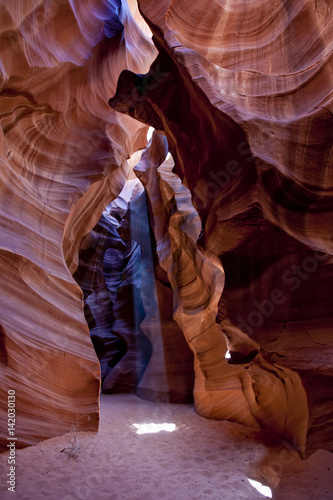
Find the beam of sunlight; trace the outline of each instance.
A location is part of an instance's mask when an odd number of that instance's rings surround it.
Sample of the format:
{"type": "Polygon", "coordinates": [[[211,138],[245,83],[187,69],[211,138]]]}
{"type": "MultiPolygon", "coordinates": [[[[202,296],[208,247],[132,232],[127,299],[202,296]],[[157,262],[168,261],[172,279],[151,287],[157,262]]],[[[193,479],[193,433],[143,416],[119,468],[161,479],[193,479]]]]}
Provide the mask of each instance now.
{"type": "Polygon", "coordinates": [[[272,493],[271,489],[267,486],[265,486],[261,483],[257,481],[253,480],[252,480],[248,478],[249,483],[250,481],[251,486],[255,488],[259,493],[268,498],[272,498],[272,493]]]}
{"type": "Polygon", "coordinates": [[[228,349],[225,355],[225,359],[231,359],[231,355],[228,349]]]}
{"type": "Polygon", "coordinates": [[[137,429],[137,434],[157,433],[164,430],[168,432],[172,432],[176,430],[176,425],[173,423],[164,423],[160,424],[150,423],[136,424],[136,423],[132,425],[137,429]]]}

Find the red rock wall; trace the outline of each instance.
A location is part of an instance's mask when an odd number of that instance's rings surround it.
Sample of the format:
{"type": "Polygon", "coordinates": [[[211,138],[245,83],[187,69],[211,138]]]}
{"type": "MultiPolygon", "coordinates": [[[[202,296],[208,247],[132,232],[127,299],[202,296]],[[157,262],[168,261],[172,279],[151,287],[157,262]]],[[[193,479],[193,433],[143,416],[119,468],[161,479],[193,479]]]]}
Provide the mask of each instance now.
{"type": "Polygon", "coordinates": [[[78,245],[82,238],[96,223],[107,204],[120,193],[130,167],[125,159],[145,144],[146,128],[130,118],[114,113],[107,105],[107,98],[114,93],[118,76],[127,67],[140,72],[147,70],[156,50],[133,21],[126,3],[118,10],[109,2],[84,0],[70,3],[66,0],[36,1],[20,0],[15,2],[0,1],[0,216],[1,220],[0,247],[0,273],[1,375],[0,394],[1,404],[0,419],[2,443],[7,439],[6,412],[7,390],[16,390],[17,430],[18,446],[31,444],[69,430],[77,415],[89,415],[88,428],[97,429],[99,413],[100,370],[83,313],[82,292],[72,277],[78,262],[78,245]],[[106,36],[105,21],[114,20],[115,29],[106,36]]]}

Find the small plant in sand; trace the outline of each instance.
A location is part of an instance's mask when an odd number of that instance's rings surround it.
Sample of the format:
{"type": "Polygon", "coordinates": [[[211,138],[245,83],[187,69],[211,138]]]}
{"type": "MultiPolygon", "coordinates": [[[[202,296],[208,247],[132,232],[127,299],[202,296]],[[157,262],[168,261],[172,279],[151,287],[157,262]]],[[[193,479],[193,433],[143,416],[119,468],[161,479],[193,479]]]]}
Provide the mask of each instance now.
{"type": "Polygon", "coordinates": [[[68,459],[72,459],[78,461],[81,454],[90,446],[91,442],[86,443],[82,436],[78,436],[78,432],[83,423],[90,421],[91,417],[87,415],[83,415],[81,416],[77,415],[75,421],[72,425],[70,436],[68,440],[69,446],[65,447],[61,452],[66,454],[68,459]]]}

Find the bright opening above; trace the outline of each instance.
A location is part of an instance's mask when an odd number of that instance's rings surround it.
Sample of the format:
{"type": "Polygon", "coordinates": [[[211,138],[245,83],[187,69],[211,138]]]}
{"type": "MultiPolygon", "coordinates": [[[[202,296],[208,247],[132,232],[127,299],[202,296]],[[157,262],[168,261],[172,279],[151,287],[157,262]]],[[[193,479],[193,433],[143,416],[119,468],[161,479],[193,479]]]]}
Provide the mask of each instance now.
{"type": "Polygon", "coordinates": [[[172,432],[176,430],[176,425],[173,423],[163,423],[159,424],[151,423],[136,424],[136,423],[132,425],[137,429],[137,434],[157,433],[161,431],[163,431],[172,432]]]}
{"type": "Polygon", "coordinates": [[[265,486],[261,483],[257,481],[249,479],[248,480],[253,487],[261,494],[267,498],[272,498],[272,493],[271,489],[267,486],[265,486]]]}
{"type": "Polygon", "coordinates": [[[148,144],[151,139],[153,134],[153,133],[155,129],[153,127],[149,127],[147,134],[147,138],[148,144]]]}

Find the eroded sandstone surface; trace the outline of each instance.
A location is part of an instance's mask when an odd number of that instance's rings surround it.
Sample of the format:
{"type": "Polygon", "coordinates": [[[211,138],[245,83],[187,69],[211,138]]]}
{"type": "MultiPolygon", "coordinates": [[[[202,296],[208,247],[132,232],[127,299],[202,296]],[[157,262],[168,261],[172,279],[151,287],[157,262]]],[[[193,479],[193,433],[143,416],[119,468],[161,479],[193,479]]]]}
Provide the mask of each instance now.
{"type": "Polygon", "coordinates": [[[0,285],[1,293],[1,439],[7,439],[6,412],[7,390],[16,390],[17,428],[18,445],[32,444],[41,439],[67,431],[78,415],[89,415],[88,428],[97,429],[99,410],[100,370],[83,313],[82,292],[72,276],[78,265],[78,246],[82,239],[96,224],[105,208],[121,191],[130,170],[127,160],[133,152],[145,146],[147,127],[110,109],[106,101],[115,91],[119,73],[126,68],[141,72],[147,71],[157,50],[135,22],[127,4],[82,1],[71,4],[64,0],[35,2],[26,0],[15,2],[0,1],[1,61],[0,127],[1,167],[0,207],[1,215],[0,285]],[[116,30],[111,31],[109,20],[119,19],[116,30]]]}
{"type": "Polygon", "coordinates": [[[332,448],[332,347],[333,343],[332,234],[332,155],[332,46],[333,10],[327,0],[201,2],[140,0],[136,2],[96,0],[73,1],[35,1],[0,2],[1,242],[0,258],[1,302],[1,401],[6,401],[8,389],[16,389],[20,446],[67,431],[76,415],[88,415],[90,428],[97,429],[100,382],[104,392],[134,391],[143,398],[159,401],[189,401],[193,392],[196,411],[205,417],[234,420],[255,428],[264,427],[278,433],[304,455],[319,447],[332,448]],[[89,328],[101,365],[101,371],[89,337],[89,328]],[[148,145],[148,125],[156,129],[148,145]]]}

